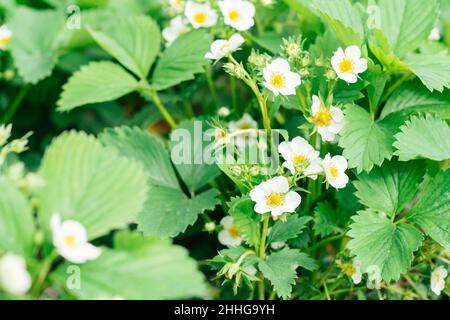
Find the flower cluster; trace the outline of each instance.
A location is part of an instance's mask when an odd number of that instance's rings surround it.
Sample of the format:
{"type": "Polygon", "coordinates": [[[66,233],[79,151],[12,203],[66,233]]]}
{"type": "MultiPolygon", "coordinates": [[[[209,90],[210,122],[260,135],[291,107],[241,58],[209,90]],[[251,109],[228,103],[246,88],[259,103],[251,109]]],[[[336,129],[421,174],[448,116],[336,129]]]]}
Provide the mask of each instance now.
{"type": "MultiPolygon", "coordinates": [[[[217,2],[217,7],[213,7],[209,2],[203,3],[190,0],[186,2],[182,0],[171,0],[170,4],[173,12],[179,14],[172,19],[167,27],[162,32],[164,38],[169,46],[179,36],[189,31],[191,27],[195,29],[213,27],[218,23],[219,17],[218,10],[222,15],[224,24],[238,31],[245,31],[251,28],[254,24],[255,6],[250,1],[244,0],[225,0],[217,2]]],[[[225,50],[216,48],[220,53],[225,50]]],[[[240,46],[240,43],[236,48],[240,46]]]]}
{"type": "Polygon", "coordinates": [[[11,124],[7,125],[0,125],[0,168],[5,161],[8,154],[13,153],[19,154],[27,150],[28,139],[31,134],[32,133],[28,133],[20,139],[15,139],[8,143],[8,141],[11,135],[12,125],[11,124]]]}

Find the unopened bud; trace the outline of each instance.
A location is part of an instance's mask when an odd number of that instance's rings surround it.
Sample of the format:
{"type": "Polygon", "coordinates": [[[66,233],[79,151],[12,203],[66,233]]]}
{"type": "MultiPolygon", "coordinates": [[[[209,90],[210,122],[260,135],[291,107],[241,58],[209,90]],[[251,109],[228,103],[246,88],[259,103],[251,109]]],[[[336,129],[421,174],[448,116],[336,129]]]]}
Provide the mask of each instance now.
{"type": "Polygon", "coordinates": [[[205,223],[205,227],[204,225],[206,231],[211,232],[215,230],[216,226],[217,225],[213,222],[209,222],[205,223]]]}

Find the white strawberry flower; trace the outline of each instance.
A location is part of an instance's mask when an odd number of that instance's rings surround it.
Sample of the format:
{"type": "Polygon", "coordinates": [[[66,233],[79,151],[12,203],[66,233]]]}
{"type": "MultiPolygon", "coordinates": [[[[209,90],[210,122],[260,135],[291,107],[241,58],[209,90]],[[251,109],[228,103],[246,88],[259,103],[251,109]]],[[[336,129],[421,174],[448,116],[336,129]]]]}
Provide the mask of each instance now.
{"type": "Polygon", "coordinates": [[[209,3],[202,4],[192,1],[188,1],[185,8],[185,15],[186,17],[195,29],[201,28],[210,27],[216,24],[218,17],[217,12],[213,9],[209,3]]]}
{"type": "Polygon", "coordinates": [[[12,35],[12,31],[5,25],[1,26],[0,27],[0,49],[4,49],[10,42],[12,35]]]}
{"type": "Polygon", "coordinates": [[[318,96],[314,95],[312,96],[313,102],[311,109],[313,117],[312,121],[317,127],[319,133],[324,141],[334,141],[337,135],[342,129],[344,125],[344,115],[341,109],[330,105],[330,108],[325,107],[325,106],[319,98],[318,96]]]}
{"type": "Polygon", "coordinates": [[[275,96],[282,95],[295,95],[295,90],[301,83],[301,79],[299,74],[292,72],[289,64],[287,60],[281,58],[277,58],[263,69],[263,76],[265,81],[264,86],[271,91],[272,91],[275,96]]]}
{"type": "Polygon", "coordinates": [[[166,41],[168,46],[174,42],[178,37],[186,33],[190,30],[187,24],[182,16],[177,16],[170,21],[169,26],[168,26],[162,30],[162,35],[163,37],[166,41]]]}
{"type": "Polygon", "coordinates": [[[336,51],[331,59],[331,63],[338,77],[348,83],[356,83],[358,79],[358,74],[362,73],[367,70],[367,60],[361,57],[361,52],[359,46],[349,46],[344,51],[341,47],[336,51]]]}
{"type": "Polygon", "coordinates": [[[350,266],[346,271],[347,272],[345,273],[351,277],[354,284],[358,284],[361,282],[362,278],[361,263],[359,260],[355,259],[354,259],[352,264],[350,266]]]}
{"type": "Polygon", "coordinates": [[[255,6],[250,1],[240,0],[224,0],[218,2],[218,4],[224,17],[224,23],[240,31],[245,31],[251,28],[254,24],[255,6]]]}
{"type": "Polygon", "coordinates": [[[2,257],[0,259],[0,287],[7,292],[13,294],[22,295],[28,292],[31,287],[32,283],[31,277],[26,267],[26,263],[25,259],[21,256],[16,255],[11,253],[7,253],[2,257]]]}
{"type": "Polygon", "coordinates": [[[276,218],[284,213],[293,213],[301,203],[301,197],[296,191],[290,191],[288,180],[285,176],[278,176],[264,182],[253,188],[250,193],[251,199],[256,203],[254,209],[257,213],[262,214],[269,212],[271,213],[272,217],[276,218]]]}
{"type": "Polygon", "coordinates": [[[308,141],[301,137],[296,137],[290,142],[282,142],[278,147],[278,151],[286,161],[283,164],[284,167],[290,170],[293,175],[297,172],[304,172],[305,175],[311,175],[310,177],[313,179],[317,179],[317,175],[312,175],[310,174],[318,173],[322,172],[321,160],[319,156],[321,154],[313,148],[308,142],[308,141]]]}
{"type": "Polygon", "coordinates": [[[169,0],[170,8],[176,13],[180,13],[182,12],[184,8],[185,2],[184,0],[169,0]]]}
{"type": "Polygon", "coordinates": [[[87,232],[84,226],[79,222],[72,220],[68,220],[61,222],[60,216],[56,212],[51,219],[51,226],[53,237],[53,244],[57,249],[59,254],[67,260],[74,263],[84,263],[88,261],[97,259],[101,253],[101,249],[96,247],[88,242],[87,232]]]}
{"type": "Polygon", "coordinates": [[[348,167],[348,163],[346,159],[342,156],[335,156],[331,157],[330,154],[327,154],[322,162],[323,167],[326,177],[328,183],[335,188],[338,189],[344,188],[348,184],[349,179],[345,172],[348,167]]]}
{"type": "Polygon", "coordinates": [[[436,295],[440,295],[442,290],[445,288],[445,280],[448,274],[447,270],[442,266],[440,266],[434,270],[431,274],[431,284],[430,282],[431,289],[436,295]]]}
{"type": "Polygon", "coordinates": [[[234,34],[228,39],[230,40],[222,39],[216,40],[212,43],[210,48],[210,52],[206,53],[205,58],[213,60],[218,60],[226,56],[230,53],[236,51],[245,41],[243,37],[239,34],[234,34]]]}
{"type": "Polygon", "coordinates": [[[232,247],[241,245],[242,239],[242,238],[239,231],[237,227],[233,222],[233,218],[230,216],[225,216],[219,223],[223,226],[223,230],[218,233],[218,239],[221,244],[232,247]]]}

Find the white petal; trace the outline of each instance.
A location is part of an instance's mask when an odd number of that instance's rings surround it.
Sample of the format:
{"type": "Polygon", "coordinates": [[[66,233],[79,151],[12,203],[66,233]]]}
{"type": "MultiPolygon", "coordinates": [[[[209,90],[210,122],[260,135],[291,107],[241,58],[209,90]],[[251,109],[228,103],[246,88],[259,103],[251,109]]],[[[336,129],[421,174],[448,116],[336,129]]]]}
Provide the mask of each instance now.
{"type": "Polygon", "coordinates": [[[351,83],[356,83],[358,79],[356,75],[353,73],[337,73],[338,77],[343,80],[347,82],[348,83],[353,84],[351,83]]]}
{"type": "Polygon", "coordinates": [[[288,161],[290,162],[287,161],[283,163],[283,167],[288,168],[286,169],[290,170],[291,174],[293,174],[294,176],[295,172],[295,169],[292,163],[293,162],[288,161]]]}
{"type": "Polygon", "coordinates": [[[338,155],[339,156],[334,156],[332,159],[332,164],[336,166],[339,170],[339,171],[343,171],[347,170],[348,166],[348,163],[346,159],[342,156],[338,155]]]}
{"type": "Polygon", "coordinates": [[[254,207],[254,211],[260,214],[263,214],[268,212],[272,210],[272,208],[266,205],[265,202],[258,202],[254,207]]]}
{"type": "Polygon", "coordinates": [[[278,177],[273,178],[270,180],[271,186],[272,191],[279,193],[287,193],[289,190],[289,183],[286,177],[282,176],[278,176],[278,177]]]}
{"type": "Polygon", "coordinates": [[[276,58],[278,59],[273,60],[271,64],[271,67],[272,69],[282,73],[286,73],[290,72],[290,66],[287,60],[280,58],[276,58]]]}
{"type": "Polygon", "coordinates": [[[317,95],[313,95],[312,99],[313,101],[312,108],[311,106],[312,114],[315,116],[318,111],[319,111],[320,107],[320,100],[318,96],[317,95]]]}
{"type": "Polygon", "coordinates": [[[82,224],[76,221],[72,220],[65,220],[61,225],[61,236],[64,236],[69,234],[73,236],[74,237],[77,244],[79,244],[87,242],[87,234],[86,230],[82,224]]]}
{"type": "Polygon", "coordinates": [[[286,194],[284,208],[286,213],[287,212],[294,212],[300,204],[301,202],[301,197],[298,193],[294,191],[291,191],[286,194]]]}
{"type": "Polygon", "coordinates": [[[260,186],[257,186],[250,191],[250,196],[251,200],[257,203],[261,202],[265,202],[265,198],[267,194],[260,186]]]}
{"type": "Polygon", "coordinates": [[[330,112],[334,121],[339,122],[343,121],[344,117],[343,111],[339,108],[332,106],[330,108],[330,112]]]}
{"type": "Polygon", "coordinates": [[[220,222],[221,225],[225,227],[224,228],[228,229],[229,228],[233,225],[233,218],[230,216],[226,216],[222,218],[220,222]]]}
{"type": "Polygon", "coordinates": [[[238,49],[245,41],[245,39],[239,34],[234,34],[230,37],[229,41],[233,49],[234,50],[238,49]]]}
{"type": "Polygon", "coordinates": [[[356,61],[360,59],[361,55],[361,51],[359,47],[354,45],[346,48],[345,52],[345,56],[349,59],[356,61]]]}
{"type": "Polygon", "coordinates": [[[348,176],[344,173],[340,173],[340,174],[335,180],[331,179],[328,179],[328,181],[334,188],[339,189],[344,188],[347,184],[349,180],[348,176]]]}
{"type": "Polygon", "coordinates": [[[331,121],[331,122],[328,127],[328,129],[331,133],[336,134],[338,134],[342,129],[344,125],[344,123],[342,122],[331,121]]]}
{"type": "Polygon", "coordinates": [[[358,74],[361,73],[362,73],[367,70],[367,60],[365,59],[359,59],[354,65],[354,72],[358,74]]]}
{"type": "Polygon", "coordinates": [[[318,129],[319,134],[320,134],[323,141],[333,141],[335,137],[335,134],[329,131],[328,127],[323,126],[319,126],[318,129]]]}

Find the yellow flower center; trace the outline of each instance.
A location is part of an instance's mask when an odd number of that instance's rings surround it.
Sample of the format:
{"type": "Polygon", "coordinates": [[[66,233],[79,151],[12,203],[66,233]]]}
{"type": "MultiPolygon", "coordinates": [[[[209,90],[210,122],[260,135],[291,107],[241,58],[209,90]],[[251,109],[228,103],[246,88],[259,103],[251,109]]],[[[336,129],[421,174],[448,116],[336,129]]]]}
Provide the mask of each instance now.
{"type": "Polygon", "coordinates": [[[240,235],[239,231],[236,225],[232,225],[228,230],[228,232],[233,239],[235,239],[239,237],[240,235]]]}
{"type": "Polygon", "coordinates": [[[292,160],[294,166],[297,166],[303,163],[306,159],[306,157],[304,155],[300,154],[296,155],[295,155],[292,160]]]}
{"type": "Polygon", "coordinates": [[[339,64],[339,68],[342,73],[347,73],[352,72],[354,68],[353,63],[353,61],[349,59],[345,58],[343,58],[343,59],[339,64]]]}
{"type": "Polygon", "coordinates": [[[196,23],[200,24],[204,24],[206,21],[207,17],[205,13],[203,12],[197,12],[194,16],[193,18],[196,23]]]}
{"type": "Polygon", "coordinates": [[[75,237],[71,234],[67,234],[69,235],[64,236],[63,241],[65,245],[69,247],[73,247],[75,245],[76,241],[75,237]]]}
{"type": "Polygon", "coordinates": [[[441,282],[441,278],[440,273],[436,272],[438,273],[435,273],[435,279],[437,284],[439,284],[441,282]]]}
{"type": "Polygon", "coordinates": [[[319,109],[319,110],[314,117],[313,121],[316,125],[321,126],[325,126],[329,125],[332,119],[332,116],[330,111],[322,106],[319,109]]]}
{"type": "Polygon", "coordinates": [[[237,21],[239,19],[240,15],[238,11],[236,10],[231,10],[230,12],[229,10],[228,16],[231,21],[237,21]]]}
{"type": "Polygon", "coordinates": [[[10,43],[10,38],[8,37],[0,37],[0,45],[6,45],[10,43]]]}
{"type": "Polygon", "coordinates": [[[347,264],[343,267],[343,271],[347,276],[351,277],[356,271],[355,266],[354,268],[353,264],[347,264]]]}
{"type": "Polygon", "coordinates": [[[281,89],[281,88],[285,87],[286,77],[285,79],[284,75],[278,72],[276,72],[271,75],[270,84],[276,89],[281,89]]]}
{"type": "Polygon", "coordinates": [[[283,203],[285,198],[285,194],[283,193],[271,193],[266,196],[266,204],[271,207],[273,208],[281,206],[283,203]]]}
{"type": "Polygon", "coordinates": [[[338,170],[335,166],[331,166],[330,169],[330,173],[333,179],[336,179],[338,175],[338,170]]]}

